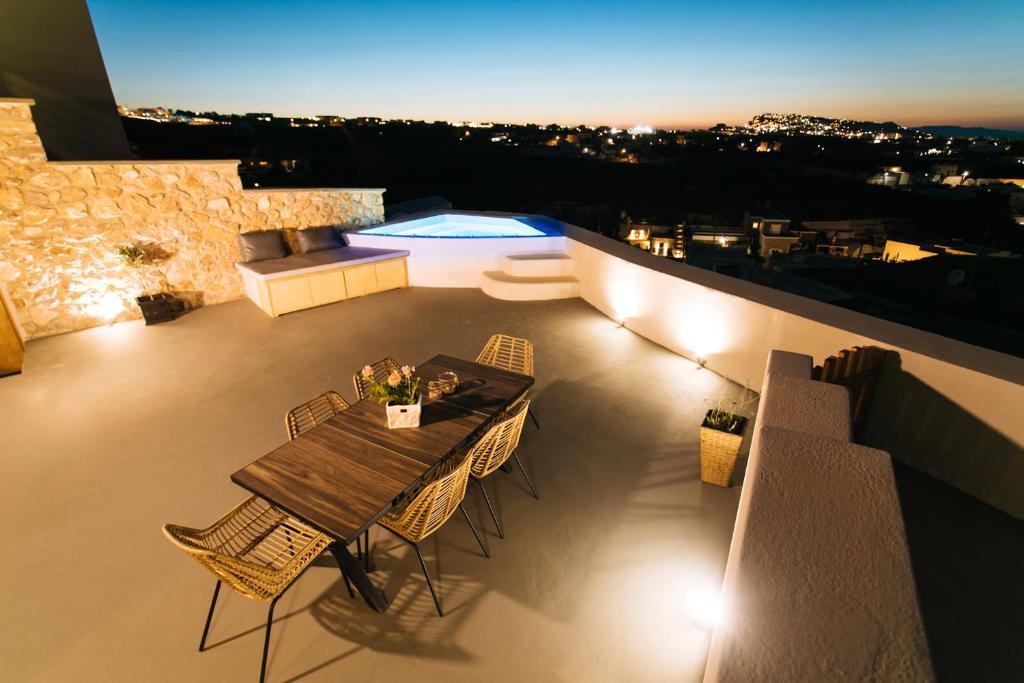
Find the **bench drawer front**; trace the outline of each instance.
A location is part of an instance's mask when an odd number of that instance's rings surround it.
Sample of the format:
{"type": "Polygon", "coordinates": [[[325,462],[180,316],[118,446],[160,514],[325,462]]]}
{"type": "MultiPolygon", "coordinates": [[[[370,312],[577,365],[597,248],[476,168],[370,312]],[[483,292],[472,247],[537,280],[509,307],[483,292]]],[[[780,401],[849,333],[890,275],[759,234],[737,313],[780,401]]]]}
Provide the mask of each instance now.
{"type": "Polygon", "coordinates": [[[309,284],[311,292],[312,305],[317,306],[344,300],[347,296],[344,276],[341,270],[311,275],[309,279],[309,284]]]}
{"type": "Polygon", "coordinates": [[[375,269],[373,264],[351,267],[344,270],[344,276],[347,293],[349,297],[353,297],[360,296],[378,291],[375,269]]]}
{"type": "Polygon", "coordinates": [[[286,313],[311,307],[313,303],[308,277],[299,277],[289,279],[275,280],[269,281],[269,292],[275,316],[286,313]]]}
{"type": "Polygon", "coordinates": [[[405,259],[399,259],[375,264],[375,269],[378,291],[383,291],[392,289],[405,287],[407,285],[405,263],[405,259]]]}

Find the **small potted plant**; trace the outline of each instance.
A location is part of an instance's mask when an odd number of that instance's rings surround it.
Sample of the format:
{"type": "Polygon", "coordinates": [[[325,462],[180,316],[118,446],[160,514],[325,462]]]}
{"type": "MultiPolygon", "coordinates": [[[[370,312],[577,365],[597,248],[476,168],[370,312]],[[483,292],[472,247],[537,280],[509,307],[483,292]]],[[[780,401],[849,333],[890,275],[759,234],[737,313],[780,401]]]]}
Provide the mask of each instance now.
{"type": "Polygon", "coordinates": [[[753,401],[753,396],[748,396],[745,389],[739,399],[731,402],[726,401],[724,391],[712,409],[708,410],[700,428],[700,446],[701,480],[708,483],[724,487],[730,486],[743,438],[743,434],[748,419],[738,413],[753,401]]]}
{"type": "Polygon", "coordinates": [[[420,378],[414,376],[415,368],[407,365],[397,371],[393,371],[382,381],[376,380],[371,366],[366,366],[361,370],[362,377],[371,385],[368,394],[370,398],[386,405],[388,429],[419,427],[421,412],[420,378]]]}
{"type": "Polygon", "coordinates": [[[185,301],[181,300],[169,293],[160,291],[153,294],[146,293],[149,288],[146,276],[146,270],[157,260],[154,252],[143,245],[137,244],[124,245],[117,247],[117,254],[123,264],[133,272],[139,283],[140,293],[136,300],[142,312],[146,325],[172,320],[185,311],[185,301]]]}

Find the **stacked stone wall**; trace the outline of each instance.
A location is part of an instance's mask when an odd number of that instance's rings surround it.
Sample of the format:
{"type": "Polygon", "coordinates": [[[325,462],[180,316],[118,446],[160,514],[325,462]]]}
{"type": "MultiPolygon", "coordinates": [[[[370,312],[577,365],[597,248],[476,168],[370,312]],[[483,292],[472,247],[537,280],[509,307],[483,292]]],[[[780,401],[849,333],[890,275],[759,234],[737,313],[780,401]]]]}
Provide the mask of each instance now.
{"type": "Polygon", "coordinates": [[[48,162],[33,121],[30,100],[0,100],[0,276],[28,339],[140,317],[134,298],[144,288],[176,292],[198,305],[218,303],[242,297],[241,279],[233,266],[238,257],[236,235],[251,230],[335,225],[349,230],[383,221],[382,190],[338,189],[295,189],[243,190],[235,161],[48,162]],[[141,244],[159,257],[145,272],[144,280],[122,265],[115,250],[125,244],[141,244]]]}

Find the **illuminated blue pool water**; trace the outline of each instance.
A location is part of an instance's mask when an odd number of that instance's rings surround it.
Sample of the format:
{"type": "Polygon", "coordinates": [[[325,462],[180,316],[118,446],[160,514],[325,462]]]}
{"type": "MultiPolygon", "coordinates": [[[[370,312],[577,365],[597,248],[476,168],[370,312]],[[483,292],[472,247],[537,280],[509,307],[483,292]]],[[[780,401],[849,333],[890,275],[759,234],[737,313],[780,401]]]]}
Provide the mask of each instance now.
{"type": "Polygon", "coordinates": [[[388,223],[359,231],[363,234],[405,237],[463,238],[508,238],[549,236],[556,233],[542,225],[535,227],[525,218],[509,218],[478,215],[441,214],[424,218],[388,223]]]}

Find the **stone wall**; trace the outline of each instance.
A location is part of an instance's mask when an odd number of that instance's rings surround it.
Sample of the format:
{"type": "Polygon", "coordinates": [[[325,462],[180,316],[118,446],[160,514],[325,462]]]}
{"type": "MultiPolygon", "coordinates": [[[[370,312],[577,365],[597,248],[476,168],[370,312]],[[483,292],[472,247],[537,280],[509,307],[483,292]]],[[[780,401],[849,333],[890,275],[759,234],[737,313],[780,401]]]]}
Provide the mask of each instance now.
{"type": "Polygon", "coordinates": [[[243,190],[235,161],[48,162],[32,120],[30,100],[0,100],[0,282],[4,283],[27,337],[34,338],[139,317],[134,298],[143,286],[135,275],[119,263],[117,245],[144,243],[162,254],[161,260],[148,270],[149,285],[180,293],[197,305],[217,303],[242,297],[241,279],[233,265],[238,257],[235,235],[249,230],[334,225],[352,229],[383,221],[382,189],[299,189],[243,190]]]}

